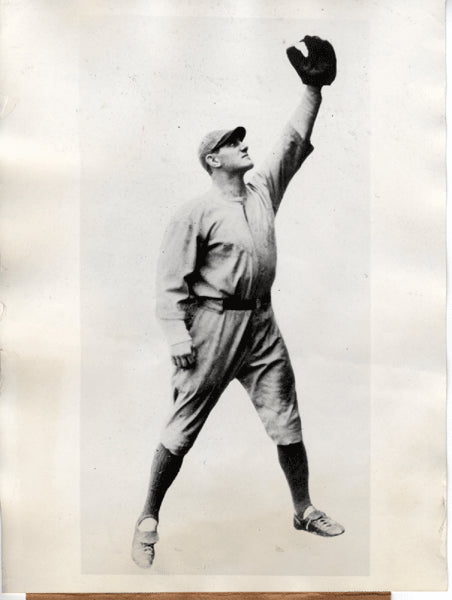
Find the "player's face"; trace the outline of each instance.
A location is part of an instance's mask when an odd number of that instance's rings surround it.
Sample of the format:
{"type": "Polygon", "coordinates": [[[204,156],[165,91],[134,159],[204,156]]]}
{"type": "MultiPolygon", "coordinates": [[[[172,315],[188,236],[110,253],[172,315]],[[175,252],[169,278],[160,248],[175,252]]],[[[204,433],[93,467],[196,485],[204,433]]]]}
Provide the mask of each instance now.
{"type": "Polygon", "coordinates": [[[234,139],[229,141],[217,151],[217,155],[220,161],[222,169],[229,172],[245,172],[253,167],[254,165],[248,154],[248,147],[245,142],[238,139],[234,139]]]}

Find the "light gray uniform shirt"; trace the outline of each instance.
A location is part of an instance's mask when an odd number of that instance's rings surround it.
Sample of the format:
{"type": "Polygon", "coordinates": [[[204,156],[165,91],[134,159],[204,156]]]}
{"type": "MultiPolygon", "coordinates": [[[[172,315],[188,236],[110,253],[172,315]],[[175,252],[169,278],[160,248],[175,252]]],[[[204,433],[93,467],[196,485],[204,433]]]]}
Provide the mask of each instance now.
{"type": "Polygon", "coordinates": [[[275,277],[276,261],[276,245],[274,219],[287,186],[293,176],[313,149],[310,141],[304,140],[290,122],[285,128],[263,166],[253,174],[246,186],[246,195],[238,199],[212,190],[181,207],[171,221],[166,231],[159,256],[157,280],[157,316],[164,320],[184,320],[187,307],[196,296],[215,298],[232,297],[242,299],[259,298],[269,294],[275,277]]]}

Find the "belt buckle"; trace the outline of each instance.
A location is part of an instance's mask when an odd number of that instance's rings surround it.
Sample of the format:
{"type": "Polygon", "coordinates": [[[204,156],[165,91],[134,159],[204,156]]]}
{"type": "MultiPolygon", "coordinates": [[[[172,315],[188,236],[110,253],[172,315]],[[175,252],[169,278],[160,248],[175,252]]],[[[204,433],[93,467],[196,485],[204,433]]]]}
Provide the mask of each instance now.
{"type": "Polygon", "coordinates": [[[261,298],[257,298],[256,301],[256,309],[260,310],[263,306],[263,303],[261,298]]]}

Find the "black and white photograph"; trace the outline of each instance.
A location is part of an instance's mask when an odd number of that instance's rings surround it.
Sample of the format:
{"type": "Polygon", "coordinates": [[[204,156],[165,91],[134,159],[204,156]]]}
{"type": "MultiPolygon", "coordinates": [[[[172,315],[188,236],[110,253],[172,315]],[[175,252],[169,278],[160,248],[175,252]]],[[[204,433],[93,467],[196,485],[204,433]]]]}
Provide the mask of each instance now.
{"type": "Polygon", "coordinates": [[[114,17],[93,21],[83,41],[81,92],[82,128],[81,334],[82,346],[82,563],[88,574],[107,568],[131,573],[137,567],[184,574],[367,574],[369,538],[369,145],[366,23],[333,25],[308,23],[299,20],[163,18],[120,22],[114,17]],[[347,520],[347,534],[340,540],[310,540],[295,529],[330,538],[343,534],[347,520]],[[111,37],[118,37],[118,60],[103,51],[111,37]],[[106,175],[92,179],[89,166],[100,159],[106,175]],[[343,63],[348,53],[354,64],[353,74],[343,63]],[[308,465],[307,442],[316,454],[308,465]],[[132,534],[132,564],[126,538],[132,534]],[[324,560],[313,559],[313,546],[324,560]],[[123,145],[130,151],[124,165],[123,145]]]}
{"type": "Polygon", "coordinates": [[[3,341],[4,453],[1,488],[5,591],[64,592],[260,591],[442,589],[447,583],[445,551],[445,251],[444,6],[440,0],[267,2],[75,1],[23,0],[4,5],[3,136],[9,150],[5,168],[3,341]]]}

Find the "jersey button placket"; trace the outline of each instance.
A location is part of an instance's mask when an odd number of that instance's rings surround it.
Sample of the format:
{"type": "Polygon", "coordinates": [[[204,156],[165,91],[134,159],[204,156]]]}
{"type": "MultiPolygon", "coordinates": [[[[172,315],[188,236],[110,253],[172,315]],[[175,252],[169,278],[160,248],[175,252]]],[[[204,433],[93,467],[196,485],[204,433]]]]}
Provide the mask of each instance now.
{"type": "Polygon", "coordinates": [[[259,259],[254,239],[246,210],[246,203],[241,201],[243,217],[245,221],[247,231],[249,236],[252,259],[251,287],[251,297],[255,297],[258,282],[259,268],[259,259]]]}

